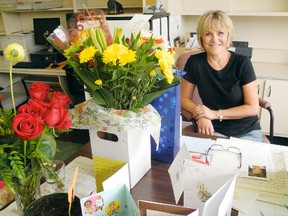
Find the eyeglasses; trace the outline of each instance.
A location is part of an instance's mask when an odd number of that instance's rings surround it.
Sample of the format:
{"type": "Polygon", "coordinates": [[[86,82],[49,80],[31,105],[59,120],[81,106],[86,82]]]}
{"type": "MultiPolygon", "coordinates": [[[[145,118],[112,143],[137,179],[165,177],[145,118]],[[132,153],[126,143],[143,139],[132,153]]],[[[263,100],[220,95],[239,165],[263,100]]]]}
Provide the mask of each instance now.
{"type": "Polygon", "coordinates": [[[206,159],[207,163],[210,165],[216,166],[220,166],[221,168],[225,168],[233,170],[238,169],[240,169],[242,165],[242,155],[240,149],[236,147],[231,146],[225,149],[224,148],[223,146],[218,144],[214,144],[208,149],[206,159]]]}

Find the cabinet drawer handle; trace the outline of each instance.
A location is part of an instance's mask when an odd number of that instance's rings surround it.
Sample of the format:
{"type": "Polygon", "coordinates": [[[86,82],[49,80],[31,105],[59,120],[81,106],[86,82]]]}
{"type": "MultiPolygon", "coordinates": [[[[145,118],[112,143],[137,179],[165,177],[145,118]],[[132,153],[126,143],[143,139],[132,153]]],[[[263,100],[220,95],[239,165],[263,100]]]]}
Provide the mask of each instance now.
{"type": "Polygon", "coordinates": [[[271,95],[271,91],[272,92],[271,86],[269,86],[268,91],[268,97],[272,96],[271,95]]]}

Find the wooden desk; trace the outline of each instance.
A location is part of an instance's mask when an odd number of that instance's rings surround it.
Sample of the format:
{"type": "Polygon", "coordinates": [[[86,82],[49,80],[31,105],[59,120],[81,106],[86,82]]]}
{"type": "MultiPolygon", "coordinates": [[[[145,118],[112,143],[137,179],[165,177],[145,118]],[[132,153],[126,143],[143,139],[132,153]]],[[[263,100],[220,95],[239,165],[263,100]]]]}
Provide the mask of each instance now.
{"type": "MultiPolygon", "coordinates": [[[[175,204],[175,201],[171,183],[170,178],[168,171],[170,164],[154,160],[151,161],[152,167],[130,192],[136,203],[138,203],[138,200],[145,200],[164,203],[171,204],[175,204]]],[[[92,158],[91,147],[90,143],[86,143],[80,150],[67,160],[66,159],[65,163],[69,163],[75,158],[79,156],[83,156],[87,157],[92,158]]],[[[231,216],[236,216],[238,215],[237,211],[233,210],[231,216]]],[[[183,198],[181,198],[178,205],[183,205],[183,198]]]]}

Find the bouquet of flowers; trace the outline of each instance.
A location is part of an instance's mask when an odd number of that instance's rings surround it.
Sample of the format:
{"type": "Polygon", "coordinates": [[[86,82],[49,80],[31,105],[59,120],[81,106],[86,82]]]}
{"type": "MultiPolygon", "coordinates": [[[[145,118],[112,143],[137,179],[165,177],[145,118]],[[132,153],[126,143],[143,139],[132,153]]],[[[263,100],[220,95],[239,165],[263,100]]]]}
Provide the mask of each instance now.
{"type": "Polygon", "coordinates": [[[50,43],[64,54],[67,59],[67,63],[74,71],[79,81],[83,83],[93,100],[99,105],[108,108],[112,108],[120,110],[130,110],[134,111],[146,106],[154,99],[179,83],[178,77],[173,74],[172,66],[174,65],[174,55],[173,51],[163,47],[164,38],[158,37],[153,37],[153,34],[145,32],[132,33],[130,39],[122,34],[122,29],[115,27],[113,38],[111,37],[105,17],[100,9],[95,11],[87,11],[83,14],[75,14],[76,21],[72,26],[83,30],[79,31],[70,28],[68,33],[60,26],[47,38],[50,43]]]}
{"type": "MultiPolygon", "coordinates": [[[[56,142],[54,137],[63,132],[67,132],[73,123],[69,118],[69,113],[66,108],[70,103],[70,99],[66,94],[52,90],[48,85],[40,82],[34,82],[28,90],[30,97],[29,101],[17,109],[14,104],[14,110],[0,109],[0,174],[5,183],[15,195],[18,206],[20,216],[26,207],[39,196],[37,190],[39,190],[39,181],[42,176],[44,170],[50,173],[60,186],[64,186],[51,167],[45,166],[45,163],[51,163],[56,153],[56,142]]],[[[23,47],[18,44],[10,44],[5,50],[6,57],[10,59],[10,63],[20,61],[24,58],[25,54],[23,47]]],[[[14,101],[13,88],[11,90],[12,101],[14,101]]],[[[12,77],[12,67],[10,67],[10,77],[12,77]]]]}

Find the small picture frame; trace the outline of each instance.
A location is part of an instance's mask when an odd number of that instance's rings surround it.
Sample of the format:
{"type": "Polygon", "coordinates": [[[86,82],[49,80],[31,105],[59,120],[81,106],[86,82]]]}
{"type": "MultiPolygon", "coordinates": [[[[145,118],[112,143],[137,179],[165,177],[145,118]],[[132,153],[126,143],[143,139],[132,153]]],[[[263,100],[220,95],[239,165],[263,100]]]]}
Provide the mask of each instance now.
{"type": "Polygon", "coordinates": [[[177,205],[166,204],[162,203],[154,202],[149,201],[139,200],[138,203],[140,214],[142,216],[175,216],[181,215],[192,216],[198,216],[199,212],[198,209],[195,209],[177,205]]]}
{"type": "Polygon", "coordinates": [[[268,175],[266,166],[259,165],[255,164],[251,165],[249,165],[248,168],[248,177],[262,179],[268,179],[268,175]]]}

